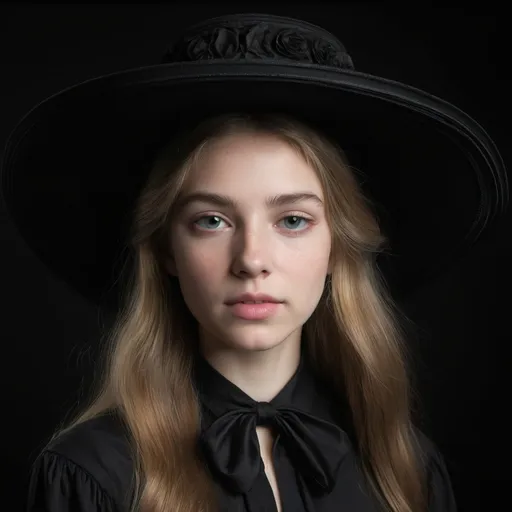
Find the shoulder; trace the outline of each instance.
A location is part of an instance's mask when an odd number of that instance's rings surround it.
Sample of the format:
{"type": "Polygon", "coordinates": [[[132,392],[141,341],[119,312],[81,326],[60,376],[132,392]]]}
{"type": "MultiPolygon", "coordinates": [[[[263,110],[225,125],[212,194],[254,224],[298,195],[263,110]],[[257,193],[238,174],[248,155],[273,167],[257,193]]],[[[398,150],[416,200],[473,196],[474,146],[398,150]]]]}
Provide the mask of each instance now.
{"type": "Polygon", "coordinates": [[[421,430],[415,427],[414,432],[415,439],[420,460],[424,468],[430,471],[434,469],[436,465],[440,464],[444,465],[444,460],[438,447],[432,439],[421,430]]]}
{"type": "Polygon", "coordinates": [[[50,442],[35,462],[32,469],[29,493],[33,500],[49,498],[45,495],[55,495],[58,489],[58,500],[71,499],[71,495],[89,495],[106,505],[100,510],[122,509],[132,484],[133,468],[128,438],[124,427],[117,415],[109,413],[89,420],[74,427],[50,442]]]}
{"type": "Polygon", "coordinates": [[[456,512],[456,505],[449,472],[445,463],[444,458],[435,442],[419,429],[415,429],[414,432],[417,443],[420,462],[425,472],[428,492],[429,510],[436,511],[456,512]]]}
{"type": "Polygon", "coordinates": [[[124,426],[118,416],[113,413],[107,413],[82,423],[55,439],[47,446],[47,450],[65,457],[88,468],[95,468],[99,462],[104,462],[109,459],[117,463],[129,459],[129,443],[124,426]]]}

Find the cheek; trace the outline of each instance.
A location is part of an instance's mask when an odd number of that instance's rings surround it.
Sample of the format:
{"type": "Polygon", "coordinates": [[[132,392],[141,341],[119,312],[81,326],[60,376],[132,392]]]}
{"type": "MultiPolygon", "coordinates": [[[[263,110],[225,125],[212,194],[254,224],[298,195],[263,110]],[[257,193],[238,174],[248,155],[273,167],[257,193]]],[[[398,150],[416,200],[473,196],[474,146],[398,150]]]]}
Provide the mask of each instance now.
{"type": "Polygon", "coordinates": [[[329,262],[329,250],[320,250],[320,246],[325,244],[312,242],[308,247],[301,247],[300,250],[295,251],[291,254],[287,254],[284,261],[280,261],[284,271],[288,273],[301,278],[306,281],[314,281],[325,276],[328,270],[329,262]]]}
{"type": "Polygon", "coordinates": [[[197,321],[201,323],[208,315],[208,311],[219,289],[219,272],[215,270],[218,264],[213,257],[206,252],[188,252],[190,253],[182,252],[180,258],[176,262],[179,285],[185,302],[188,308],[197,321]]]}
{"type": "Polygon", "coordinates": [[[223,264],[220,251],[198,250],[182,250],[180,252],[180,257],[176,263],[177,265],[178,277],[183,286],[194,289],[207,289],[209,285],[214,286],[216,281],[220,276],[222,272],[223,264]]]}
{"type": "Polygon", "coordinates": [[[310,310],[315,308],[322,295],[325,285],[326,278],[329,271],[329,255],[327,250],[326,252],[307,250],[302,250],[293,257],[288,259],[288,263],[283,262],[282,271],[287,276],[287,281],[292,288],[292,292],[300,303],[296,303],[298,307],[305,312],[311,312],[310,310]]]}

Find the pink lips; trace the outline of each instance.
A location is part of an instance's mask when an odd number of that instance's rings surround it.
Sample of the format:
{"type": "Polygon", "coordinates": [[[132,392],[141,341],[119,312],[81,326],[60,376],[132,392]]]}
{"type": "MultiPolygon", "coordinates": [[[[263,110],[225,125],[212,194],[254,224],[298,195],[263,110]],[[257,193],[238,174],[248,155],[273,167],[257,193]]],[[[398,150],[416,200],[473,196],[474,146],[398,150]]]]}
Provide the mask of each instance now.
{"type": "Polygon", "coordinates": [[[247,320],[263,320],[273,315],[281,305],[281,303],[271,302],[253,303],[238,302],[229,306],[234,315],[247,320]]]}
{"type": "Polygon", "coordinates": [[[271,296],[263,294],[251,294],[245,293],[227,301],[226,303],[230,308],[231,312],[237,317],[248,320],[262,320],[267,318],[276,313],[283,301],[281,301],[271,296]]]}

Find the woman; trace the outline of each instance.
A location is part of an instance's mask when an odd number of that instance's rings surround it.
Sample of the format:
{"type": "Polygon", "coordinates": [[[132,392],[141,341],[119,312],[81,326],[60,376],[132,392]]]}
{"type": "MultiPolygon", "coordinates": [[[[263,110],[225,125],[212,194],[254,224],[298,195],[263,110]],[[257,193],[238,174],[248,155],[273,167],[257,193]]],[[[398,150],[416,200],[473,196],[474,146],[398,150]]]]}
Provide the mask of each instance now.
{"type": "MultiPolygon", "coordinates": [[[[68,426],[57,431],[32,466],[27,507],[28,511],[211,511],[215,510],[372,511],[454,511],[456,507],[444,462],[432,443],[413,426],[403,335],[395,306],[375,259],[388,241],[378,224],[375,204],[368,199],[338,144],[357,140],[338,129],[341,117],[333,113],[334,123],[323,121],[332,84],[305,106],[303,85],[314,91],[321,79],[314,75],[319,70],[347,82],[358,77],[340,42],[319,28],[294,20],[252,14],[206,21],[188,31],[167,59],[191,65],[146,68],[157,89],[131,75],[116,75],[69,90],[32,113],[12,137],[4,171],[15,192],[17,175],[40,187],[32,165],[52,162],[53,184],[66,181],[72,197],[62,200],[75,211],[66,244],[76,259],[53,248],[44,260],[86,295],[104,294],[115,257],[99,241],[122,236],[124,217],[115,217],[115,232],[108,223],[114,213],[129,211],[131,264],[124,275],[127,284],[105,352],[105,372],[92,400],[68,426]],[[76,242],[88,245],[95,239],[103,263],[84,264],[92,253],[77,250],[76,242]],[[262,98],[247,93],[262,89],[261,71],[282,77],[265,82],[272,92],[262,98]],[[97,179],[111,173],[117,196],[103,191],[97,179]],[[161,70],[172,73],[180,88],[168,89],[169,78],[155,77],[161,70]],[[230,64],[239,80],[225,78],[234,51],[243,56],[230,64]],[[172,118],[172,127],[154,121],[157,109],[164,120],[172,118]],[[312,62],[291,66],[291,61],[304,60],[305,48],[312,62]],[[131,216],[130,199],[129,186],[136,197],[131,216]],[[237,99],[220,99],[229,89],[237,99]],[[221,79],[210,83],[201,72],[221,79]],[[153,162],[148,175],[143,172],[147,161],[153,162]],[[58,138],[61,152],[56,155],[54,141],[58,138]],[[110,215],[103,215],[114,200],[115,204],[110,215]],[[172,91],[174,101],[161,102],[172,91]],[[71,186],[70,173],[81,185],[71,186]],[[179,97],[187,108],[175,107],[179,97]],[[63,260],[76,267],[64,270],[63,260]],[[158,151],[147,143],[157,140],[158,151]],[[158,138],[150,127],[158,124],[158,138]]],[[[478,143],[458,154],[459,162],[473,165],[478,151],[487,150],[485,164],[478,162],[480,172],[499,172],[500,160],[486,134],[478,133],[478,143]]],[[[337,87],[335,108],[344,108],[346,125],[354,129],[363,111],[359,105],[353,112],[342,99],[348,88],[337,87]]],[[[476,134],[469,118],[463,117],[450,136],[460,132],[476,134]]],[[[4,192],[14,218],[22,200],[4,192]]],[[[448,107],[439,100],[437,114],[448,107]]],[[[17,216],[20,231],[27,225],[17,216]]]]}

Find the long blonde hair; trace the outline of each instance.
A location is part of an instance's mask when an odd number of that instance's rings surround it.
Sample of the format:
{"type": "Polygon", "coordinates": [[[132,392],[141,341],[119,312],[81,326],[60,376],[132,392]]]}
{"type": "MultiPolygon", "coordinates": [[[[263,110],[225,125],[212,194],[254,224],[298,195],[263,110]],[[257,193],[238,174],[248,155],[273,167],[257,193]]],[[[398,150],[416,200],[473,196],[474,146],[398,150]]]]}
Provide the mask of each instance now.
{"type": "Polygon", "coordinates": [[[227,114],[203,121],[195,129],[169,144],[159,153],[135,209],[131,244],[135,258],[123,301],[113,327],[107,334],[101,378],[89,401],[68,425],[55,433],[52,440],[76,426],[109,410],[118,411],[129,431],[135,468],[133,509],[145,512],[212,512],[217,510],[215,488],[197,451],[197,441],[200,431],[200,406],[191,380],[196,323],[184,303],[176,278],[169,278],[163,265],[170,219],[185,178],[204,147],[216,138],[243,131],[270,134],[281,138],[299,153],[317,173],[324,191],[327,219],[331,228],[333,267],[320,302],[303,330],[313,368],[330,382],[335,395],[349,401],[358,454],[363,473],[386,509],[395,512],[420,512],[426,510],[425,479],[416,448],[410,402],[411,388],[406,369],[405,335],[398,319],[400,314],[374,261],[387,240],[380,230],[370,202],[364,195],[341,150],[316,130],[284,115],[227,114]]]}

